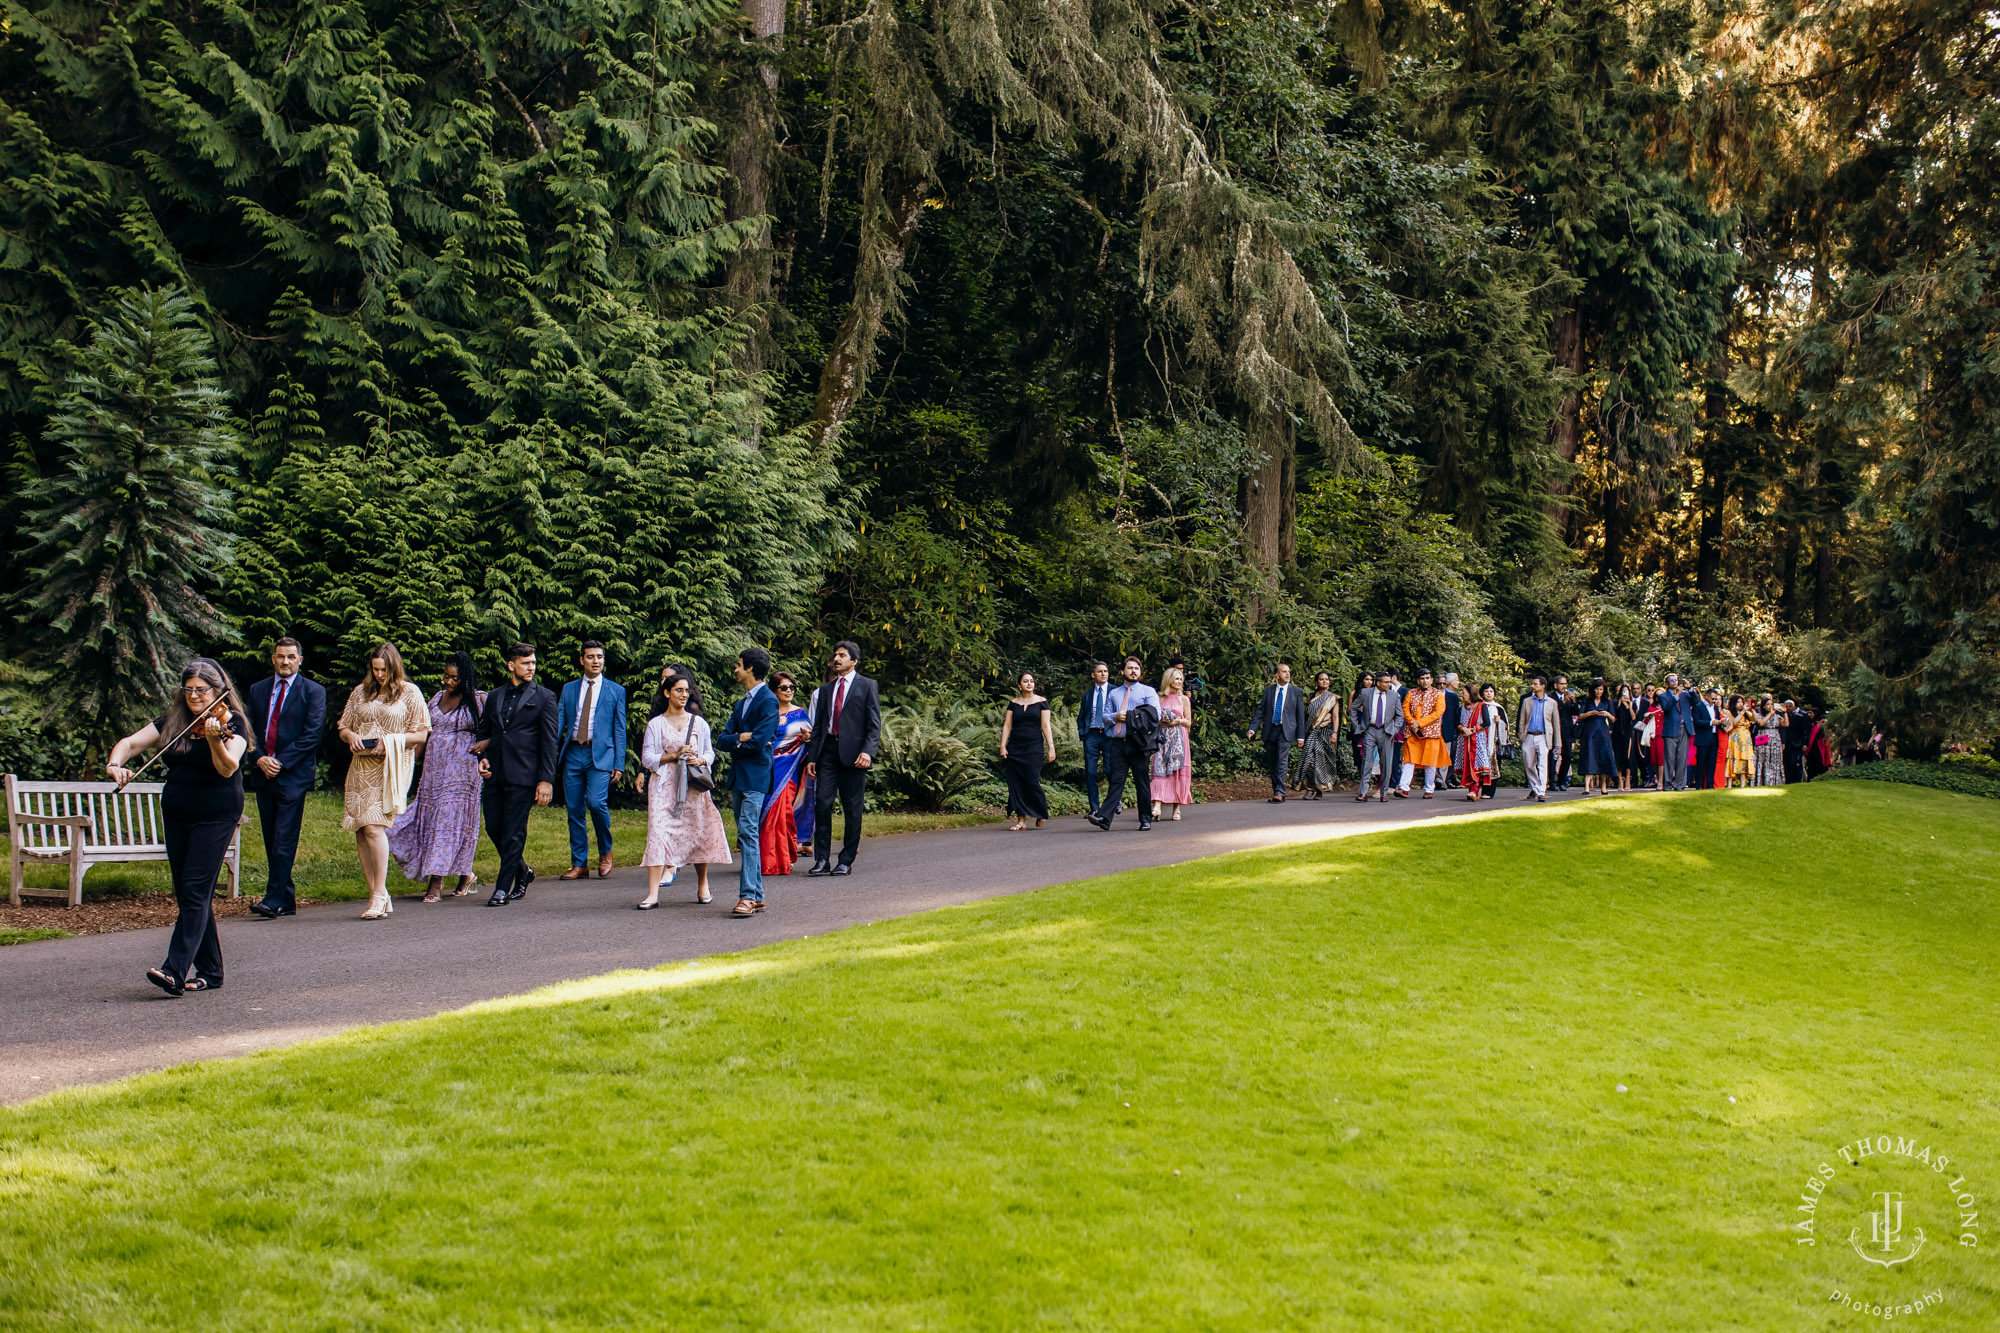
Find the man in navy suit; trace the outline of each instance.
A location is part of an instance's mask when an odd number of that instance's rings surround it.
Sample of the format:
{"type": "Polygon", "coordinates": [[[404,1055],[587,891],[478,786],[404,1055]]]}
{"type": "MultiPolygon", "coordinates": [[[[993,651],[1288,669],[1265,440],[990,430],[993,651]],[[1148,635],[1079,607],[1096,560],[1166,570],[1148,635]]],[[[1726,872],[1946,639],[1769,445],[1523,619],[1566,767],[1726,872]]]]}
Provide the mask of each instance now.
{"type": "Polygon", "coordinates": [[[860,841],[867,774],[881,745],[880,693],[874,680],[858,675],[861,648],[852,640],[842,640],[835,645],[831,661],[833,677],[818,690],[816,716],[821,719],[806,747],[806,774],[816,782],[816,813],[813,862],[806,873],[810,876],[850,874],[860,841]],[[833,810],[837,798],[842,812],[843,835],[838,861],[831,863],[833,810]]]}
{"type": "Polygon", "coordinates": [[[1264,688],[1258,711],[1245,735],[1248,740],[1263,736],[1266,766],[1272,789],[1271,803],[1282,803],[1285,798],[1290,752],[1293,747],[1302,747],[1307,730],[1302,690],[1292,684],[1289,663],[1277,664],[1273,683],[1264,688]]]}
{"type": "Polygon", "coordinates": [[[1660,729],[1663,745],[1662,790],[1687,790],[1688,743],[1692,724],[1692,691],[1682,691],[1677,673],[1669,673],[1666,677],[1666,689],[1656,698],[1662,712],[1660,729]]]}
{"type": "Polygon", "coordinates": [[[1090,810],[1094,812],[1099,805],[1099,773],[1105,767],[1107,738],[1111,729],[1109,697],[1111,689],[1108,664],[1100,659],[1092,664],[1091,683],[1085,692],[1077,717],[1077,733],[1083,748],[1087,793],[1090,810]]]}
{"type": "Polygon", "coordinates": [[[729,788],[738,836],[740,862],[740,890],[733,916],[748,917],[764,910],[761,870],[761,822],[773,782],[773,750],[778,736],[781,711],[776,697],[765,684],[772,666],[766,650],[753,646],[742,650],[734,671],[737,681],[746,691],[715,738],[715,749],[732,757],[729,788]]]}
{"type": "Polygon", "coordinates": [[[560,765],[569,831],[572,866],[560,879],[574,880],[586,877],[589,842],[585,825],[586,807],[596,831],[599,854],[597,877],[606,878],[614,866],[608,797],[610,786],[621,778],[627,755],[627,696],[622,686],[604,677],[605,646],[598,640],[585,641],[578,660],[584,675],[566,684],[560,697],[559,734],[564,738],[560,765]]]}
{"type": "Polygon", "coordinates": [[[1689,713],[1695,749],[1693,786],[1698,789],[1714,789],[1718,739],[1716,727],[1719,711],[1720,691],[1712,688],[1705,699],[1701,694],[1690,691],[1689,713]]]}
{"type": "Polygon", "coordinates": [[[247,702],[250,723],[256,730],[258,756],[247,777],[255,789],[268,867],[264,897],[250,910],[267,919],[296,914],[296,891],[292,876],[306,797],[314,785],[318,750],[325,722],[326,700],[324,688],[302,675],[303,653],[298,640],[288,636],[277,639],[270,657],[274,675],[251,685],[247,702]]]}

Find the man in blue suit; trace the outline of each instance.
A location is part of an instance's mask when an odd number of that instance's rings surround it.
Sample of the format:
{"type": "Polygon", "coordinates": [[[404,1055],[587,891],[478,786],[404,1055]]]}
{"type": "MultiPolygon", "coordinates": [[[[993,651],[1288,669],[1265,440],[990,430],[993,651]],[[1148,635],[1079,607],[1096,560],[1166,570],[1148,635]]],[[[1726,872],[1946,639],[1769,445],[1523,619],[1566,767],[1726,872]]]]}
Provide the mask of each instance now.
{"type": "Polygon", "coordinates": [[[1662,711],[1660,730],[1663,744],[1663,761],[1662,790],[1683,791],[1687,789],[1689,737],[1692,729],[1692,703],[1694,696],[1692,690],[1682,690],[1678,675],[1670,672],[1666,677],[1666,688],[1657,699],[1662,711]]]}
{"type": "Polygon", "coordinates": [[[265,895],[250,910],[267,919],[296,915],[296,891],[292,876],[306,797],[315,783],[317,755],[326,716],[325,689],[302,675],[303,653],[298,640],[288,636],[276,640],[271,656],[273,676],[251,685],[247,702],[250,725],[255,729],[257,757],[246,777],[256,794],[267,865],[265,895]]]}
{"type": "Polygon", "coordinates": [[[733,916],[748,917],[764,910],[761,870],[761,822],[773,782],[773,751],[779,732],[780,709],[776,697],[765,684],[772,666],[766,650],[753,646],[743,650],[734,669],[735,679],[746,691],[713,741],[718,752],[732,756],[729,789],[738,834],[740,862],[740,890],[733,916]]]}
{"type": "Polygon", "coordinates": [[[569,828],[572,866],[560,879],[574,880],[586,877],[589,845],[584,816],[587,808],[596,830],[599,853],[598,878],[606,877],[614,867],[608,798],[610,785],[621,777],[627,757],[627,697],[622,686],[604,677],[605,647],[599,640],[586,640],[578,660],[584,675],[566,684],[560,697],[559,729],[564,744],[559,763],[569,828]]]}
{"type": "Polygon", "coordinates": [[[1714,789],[1718,741],[1717,724],[1719,717],[1719,690],[1711,689],[1706,698],[1698,692],[1690,691],[1690,718],[1695,750],[1693,784],[1696,789],[1714,789]]]}

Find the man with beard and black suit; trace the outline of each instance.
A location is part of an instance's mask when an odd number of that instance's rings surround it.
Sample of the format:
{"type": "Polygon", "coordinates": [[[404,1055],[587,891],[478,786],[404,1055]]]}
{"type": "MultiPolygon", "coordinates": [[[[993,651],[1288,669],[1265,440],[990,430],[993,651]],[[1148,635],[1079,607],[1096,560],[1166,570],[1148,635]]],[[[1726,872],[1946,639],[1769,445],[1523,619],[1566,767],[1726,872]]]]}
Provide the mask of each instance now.
{"type": "Polygon", "coordinates": [[[837,643],[832,656],[833,679],[820,687],[812,716],[823,721],[806,745],[806,774],[816,782],[815,859],[807,872],[809,876],[850,874],[861,836],[866,777],[880,747],[881,729],[879,694],[875,680],[859,676],[860,647],[851,640],[837,643]],[[842,845],[838,863],[831,863],[831,822],[836,797],[841,805],[843,824],[842,845]]]}
{"type": "Polygon", "coordinates": [[[271,657],[274,675],[252,685],[247,698],[248,718],[258,737],[259,753],[247,776],[256,797],[267,860],[266,894],[249,910],[266,919],[296,915],[296,892],[292,877],[306,797],[314,785],[317,755],[325,720],[326,702],[324,687],[302,675],[303,651],[297,639],[285,637],[276,640],[271,657]]]}
{"type": "Polygon", "coordinates": [[[531,644],[515,643],[506,650],[508,681],[490,692],[475,728],[473,751],[480,755],[479,771],[483,781],[482,810],[487,830],[501,857],[499,873],[488,906],[494,908],[523,897],[536,872],[523,863],[528,820],[532,807],[551,805],[561,749],[559,702],[555,694],[536,682],[536,648],[531,644]]]}

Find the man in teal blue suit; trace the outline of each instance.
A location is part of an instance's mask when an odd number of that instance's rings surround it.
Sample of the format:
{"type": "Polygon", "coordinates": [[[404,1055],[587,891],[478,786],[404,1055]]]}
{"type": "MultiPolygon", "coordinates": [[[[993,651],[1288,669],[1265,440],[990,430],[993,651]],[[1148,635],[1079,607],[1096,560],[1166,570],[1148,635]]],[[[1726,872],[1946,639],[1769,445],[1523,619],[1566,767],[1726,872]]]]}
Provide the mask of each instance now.
{"type": "Polygon", "coordinates": [[[564,686],[560,699],[559,734],[563,739],[560,769],[570,836],[572,867],[559,878],[573,880],[586,877],[589,846],[585,825],[586,809],[596,830],[599,855],[597,874],[603,879],[614,867],[608,799],[610,785],[623,775],[627,753],[627,695],[622,686],[604,676],[605,646],[598,640],[585,641],[578,661],[584,675],[564,686]]]}
{"type": "Polygon", "coordinates": [[[765,683],[771,672],[771,659],[764,649],[753,646],[742,650],[733,673],[746,692],[714,739],[715,750],[732,756],[729,789],[737,829],[741,864],[739,900],[732,915],[748,917],[764,910],[761,870],[761,823],[773,782],[773,751],[779,734],[781,711],[777,698],[765,683]]]}

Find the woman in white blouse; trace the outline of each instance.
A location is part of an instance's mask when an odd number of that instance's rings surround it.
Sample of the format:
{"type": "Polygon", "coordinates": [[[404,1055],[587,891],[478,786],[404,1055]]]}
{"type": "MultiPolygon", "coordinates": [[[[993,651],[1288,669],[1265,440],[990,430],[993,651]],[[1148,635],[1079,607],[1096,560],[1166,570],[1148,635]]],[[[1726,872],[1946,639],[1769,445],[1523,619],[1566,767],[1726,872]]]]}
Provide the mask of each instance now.
{"type": "Polygon", "coordinates": [[[694,684],[688,675],[676,672],[662,685],[666,709],[649,721],[642,744],[642,765],[647,774],[648,820],[644,864],[648,891],[638,910],[657,908],[661,882],[672,883],[680,866],[694,865],[697,875],[697,903],[712,901],[706,880],[710,863],[728,864],[732,860],[722,820],[708,791],[690,783],[691,774],[712,780],[714,754],[708,722],[687,708],[694,684]]]}

